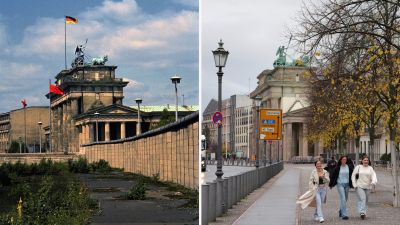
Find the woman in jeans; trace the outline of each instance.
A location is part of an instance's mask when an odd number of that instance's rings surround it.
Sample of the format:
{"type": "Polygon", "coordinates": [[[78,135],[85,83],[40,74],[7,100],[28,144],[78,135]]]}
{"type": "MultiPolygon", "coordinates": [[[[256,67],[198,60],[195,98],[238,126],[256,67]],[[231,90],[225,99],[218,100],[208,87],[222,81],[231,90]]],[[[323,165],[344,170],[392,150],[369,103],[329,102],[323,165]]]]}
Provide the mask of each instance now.
{"type": "Polygon", "coordinates": [[[320,223],[324,222],[322,211],[322,202],[326,202],[326,187],[329,183],[329,173],[322,168],[322,162],[319,160],[315,162],[315,169],[311,173],[309,181],[309,190],[301,196],[300,195],[299,199],[295,202],[300,205],[302,209],[308,207],[314,200],[316,204],[316,209],[314,215],[314,220],[320,222],[320,223]]]}
{"type": "Polygon", "coordinates": [[[364,220],[366,216],[368,197],[370,190],[374,184],[375,186],[377,182],[377,179],[376,174],[374,170],[370,165],[369,167],[369,160],[368,156],[363,156],[362,159],[362,165],[359,165],[355,167],[353,172],[352,175],[352,183],[356,191],[358,199],[358,205],[357,203],[358,211],[362,220],[364,220]]]}
{"type": "Polygon", "coordinates": [[[344,220],[349,220],[348,213],[346,204],[347,202],[349,189],[354,187],[351,180],[351,176],[354,169],[354,166],[350,159],[349,161],[347,156],[342,156],[339,160],[338,164],[333,171],[333,172],[330,177],[330,180],[329,187],[332,188],[336,185],[340,198],[340,202],[339,217],[340,217],[344,220]]]}
{"type": "Polygon", "coordinates": [[[316,207],[314,215],[314,219],[315,221],[319,221],[320,223],[324,222],[324,220],[322,210],[322,202],[326,203],[326,199],[327,185],[328,185],[330,180],[329,177],[329,173],[325,170],[322,167],[322,162],[318,160],[318,161],[315,162],[315,168],[312,172],[310,176],[309,184],[310,188],[315,189],[316,191],[315,199],[316,201],[316,207]]]}

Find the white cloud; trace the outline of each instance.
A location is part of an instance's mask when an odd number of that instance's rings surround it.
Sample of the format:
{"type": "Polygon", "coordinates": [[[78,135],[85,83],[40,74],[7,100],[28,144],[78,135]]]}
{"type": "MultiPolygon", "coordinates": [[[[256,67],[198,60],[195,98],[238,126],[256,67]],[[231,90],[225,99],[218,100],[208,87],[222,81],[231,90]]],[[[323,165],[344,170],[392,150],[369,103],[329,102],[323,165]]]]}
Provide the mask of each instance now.
{"type": "MultiPolygon", "coordinates": [[[[197,34],[198,30],[198,13],[191,11],[183,11],[168,15],[152,16],[147,20],[137,24],[120,23],[116,22],[111,23],[105,22],[102,14],[110,15],[114,12],[116,17],[126,18],[124,14],[128,13],[131,17],[147,17],[143,13],[131,14],[128,12],[137,12],[138,10],[136,3],[130,0],[126,0],[122,2],[117,2],[105,1],[102,6],[94,9],[88,9],[88,11],[83,13],[85,19],[79,20],[78,24],[67,24],[67,50],[68,58],[72,58],[75,45],[80,44],[88,37],[87,53],[92,56],[108,54],[112,58],[120,60],[124,57],[118,57],[122,54],[134,54],[138,50],[152,50],[161,53],[171,53],[185,50],[179,44],[187,39],[193,39],[192,35],[197,34]]],[[[64,25],[63,18],[42,18],[25,30],[23,41],[15,47],[14,55],[19,56],[29,56],[36,55],[42,58],[60,57],[64,51],[64,25]]],[[[193,49],[197,49],[196,42],[192,40],[193,49]]]]}
{"type": "Polygon", "coordinates": [[[136,89],[140,89],[144,87],[144,84],[138,81],[131,79],[127,78],[123,78],[123,81],[127,81],[129,82],[125,89],[130,89],[134,88],[136,89]]]}
{"type": "Polygon", "coordinates": [[[109,0],[105,0],[101,6],[96,7],[92,9],[89,9],[85,12],[81,14],[82,18],[88,20],[116,20],[120,22],[131,22],[135,18],[137,18],[140,11],[136,1],[132,0],[124,0],[121,2],[114,2],[109,0]]]}

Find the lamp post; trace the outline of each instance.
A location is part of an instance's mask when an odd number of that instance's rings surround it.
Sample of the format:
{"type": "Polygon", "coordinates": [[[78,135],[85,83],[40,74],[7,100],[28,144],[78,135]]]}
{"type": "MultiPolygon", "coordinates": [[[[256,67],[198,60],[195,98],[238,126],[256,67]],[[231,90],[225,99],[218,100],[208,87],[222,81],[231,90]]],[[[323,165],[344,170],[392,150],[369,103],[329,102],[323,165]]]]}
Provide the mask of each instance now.
{"type": "Polygon", "coordinates": [[[39,129],[39,133],[38,131],[39,135],[39,148],[41,154],[42,152],[42,148],[41,133],[41,129],[42,123],[40,120],[38,123],[39,129]]]}
{"type": "Polygon", "coordinates": [[[22,137],[19,137],[19,149],[21,155],[22,152],[22,137]]]}
{"type": "Polygon", "coordinates": [[[260,118],[259,111],[261,110],[259,110],[261,103],[262,97],[257,95],[254,99],[256,107],[257,115],[256,113],[256,118],[257,124],[255,128],[256,132],[256,165],[255,165],[258,170],[259,166],[259,154],[260,156],[259,149],[259,138],[260,134],[259,127],[259,116],[260,118]]]}
{"type": "Polygon", "coordinates": [[[96,112],[94,114],[96,117],[96,142],[98,142],[98,118],[100,113],[96,112]]]}
{"type": "Polygon", "coordinates": [[[140,116],[140,104],[142,103],[142,99],[140,98],[136,98],[135,101],[138,105],[138,121],[137,130],[136,134],[139,135],[141,132],[141,125],[140,121],[141,123],[140,116]]]}
{"type": "Polygon", "coordinates": [[[177,84],[181,82],[180,81],[182,78],[177,75],[175,75],[170,78],[172,82],[175,86],[176,103],[176,109],[175,116],[177,122],[178,119],[178,99],[177,84]]]}
{"type": "MultiPolygon", "coordinates": [[[[218,42],[219,46],[216,50],[212,51],[214,57],[215,65],[215,66],[219,68],[218,73],[217,71],[218,81],[218,111],[221,112],[222,108],[222,78],[223,74],[222,69],[225,66],[229,52],[224,49],[222,39],[221,39],[219,43],[218,42]]],[[[222,133],[221,135],[222,129],[222,124],[218,126],[218,135],[217,156],[217,169],[216,173],[217,179],[222,179],[223,172],[222,171],[222,148],[221,150],[222,144],[222,133]]]]}

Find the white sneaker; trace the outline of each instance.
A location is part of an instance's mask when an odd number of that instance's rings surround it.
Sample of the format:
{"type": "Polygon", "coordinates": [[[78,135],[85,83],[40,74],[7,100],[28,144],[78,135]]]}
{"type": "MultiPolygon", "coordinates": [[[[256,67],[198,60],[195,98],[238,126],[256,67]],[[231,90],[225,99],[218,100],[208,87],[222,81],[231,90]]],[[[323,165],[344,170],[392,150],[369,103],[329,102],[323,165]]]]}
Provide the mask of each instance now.
{"type": "Polygon", "coordinates": [[[314,221],[319,222],[319,218],[318,217],[314,217],[314,221]]]}
{"type": "Polygon", "coordinates": [[[320,223],[323,223],[324,221],[325,220],[321,217],[319,220],[320,223]]]}

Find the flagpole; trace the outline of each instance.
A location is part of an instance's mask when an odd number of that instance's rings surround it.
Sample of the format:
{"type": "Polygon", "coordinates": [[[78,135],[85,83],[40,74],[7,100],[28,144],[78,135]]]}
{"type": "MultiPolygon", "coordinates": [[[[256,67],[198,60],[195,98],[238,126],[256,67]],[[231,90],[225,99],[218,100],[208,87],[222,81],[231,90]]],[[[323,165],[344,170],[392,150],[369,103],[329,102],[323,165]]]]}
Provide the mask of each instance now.
{"type": "MultiPolygon", "coordinates": [[[[25,135],[24,140],[25,144],[24,151],[25,152],[26,147],[27,149],[27,145],[26,130],[26,105],[24,105],[24,125],[25,123],[24,130],[24,137],[25,135]]],[[[25,99],[24,100],[25,102],[25,99]]]]}
{"type": "Polygon", "coordinates": [[[65,18],[67,17],[64,17],[64,21],[65,31],[65,69],[67,69],[66,54],[66,23],[65,18]]]}
{"type": "Polygon", "coordinates": [[[51,79],[49,79],[49,152],[52,152],[52,131],[51,114],[51,93],[50,91],[51,79]]]}

